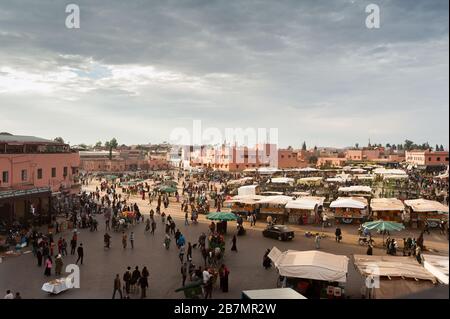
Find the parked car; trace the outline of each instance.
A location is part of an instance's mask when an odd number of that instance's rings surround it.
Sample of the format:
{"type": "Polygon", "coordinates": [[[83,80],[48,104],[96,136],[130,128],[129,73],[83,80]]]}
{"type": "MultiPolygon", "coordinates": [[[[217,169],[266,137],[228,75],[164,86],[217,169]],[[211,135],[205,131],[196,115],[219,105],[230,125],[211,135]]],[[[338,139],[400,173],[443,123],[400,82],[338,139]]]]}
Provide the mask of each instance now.
{"type": "Polygon", "coordinates": [[[267,237],[277,239],[281,241],[285,241],[292,240],[294,237],[294,231],[291,231],[287,226],[283,225],[270,225],[262,232],[264,237],[267,237]]]}

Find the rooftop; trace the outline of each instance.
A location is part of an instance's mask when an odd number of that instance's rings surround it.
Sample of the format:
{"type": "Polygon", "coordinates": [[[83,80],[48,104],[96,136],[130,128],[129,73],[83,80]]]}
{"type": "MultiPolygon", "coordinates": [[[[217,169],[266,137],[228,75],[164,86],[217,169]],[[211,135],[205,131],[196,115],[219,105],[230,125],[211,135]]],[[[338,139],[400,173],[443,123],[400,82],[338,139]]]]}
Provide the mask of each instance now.
{"type": "Polygon", "coordinates": [[[6,134],[0,134],[0,143],[33,143],[50,144],[61,145],[61,143],[46,139],[33,136],[12,135],[6,134]]]}

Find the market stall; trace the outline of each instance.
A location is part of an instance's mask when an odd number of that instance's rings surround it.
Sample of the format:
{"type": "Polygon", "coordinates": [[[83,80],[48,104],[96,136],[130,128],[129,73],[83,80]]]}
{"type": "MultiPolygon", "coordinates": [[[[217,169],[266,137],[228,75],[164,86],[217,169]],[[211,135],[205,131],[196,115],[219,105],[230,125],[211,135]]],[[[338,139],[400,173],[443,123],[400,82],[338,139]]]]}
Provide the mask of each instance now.
{"type": "Polygon", "coordinates": [[[392,221],[401,222],[405,221],[405,208],[403,203],[399,199],[393,198],[375,198],[371,200],[370,207],[372,214],[373,219],[381,219],[387,221],[392,221]]]}
{"type": "Polygon", "coordinates": [[[292,224],[301,224],[299,225],[318,223],[320,219],[321,214],[325,197],[304,196],[291,201],[286,204],[285,208],[288,215],[288,222],[292,224]]]}
{"type": "Polygon", "coordinates": [[[338,199],[330,203],[330,208],[333,208],[335,220],[339,223],[351,224],[354,223],[363,223],[368,216],[368,202],[366,198],[360,197],[339,197],[338,199]]]}
{"type": "Polygon", "coordinates": [[[422,199],[415,199],[413,200],[405,200],[404,203],[409,214],[410,218],[410,223],[412,227],[421,228],[427,223],[431,227],[438,227],[441,220],[448,221],[449,208],[439,202],[430,200],[422,199]]]}
{"type": "Polygon", "coordinates": [[[410,294],[429,289],[434,286],[437,282],[436,278],[428,271],[423,267],[412,257],[388,256],[378,256],[354,255],[354,265],[364,279],[364,294],[367,299],[385,299],[402,298],[410,294]]]}
{"type": "Polygon", "coordinates": [[[318,251],[297,251],[289,250],[282,253],[278,248],[273,247],[268,256],[273,262],[278,271],[280,277],[279,284],[282,288],[288,287],[292,288],[304,296],[309,299],[326,298],[344,298],[345,293],[344,288],[347,281],[348,263],[349,259],[345,256],[331,254],[318,251]]]}
{"type": "Polygon", "coordinates": [[[288,202],[292,201],[293,197],[282,195],[276,195],[272,196],[267,196],[263,199],[262,199],[257,202],[260,206],[258,218],[265,220],[269,216],[277,219],[277,223],[284,223],[286,220],[287,214],[286,216],[285,206],[288,202]]]}
{"type": "Polygon", "coordinates": [[[248,299],[308,299],[291,288],[275,288],[273,289],[268,289],[248,290],[242,291],[242,295],[241,299],[245,300],[248,299]]]}
{"type": "Polygon", "coordinates": [[[425,269],[426,269],[438,279],[440,283],[447,285],[449,284],[449,256],[444,256],[434,255],[422,254],[423,261],[423,265],[425,269]]]}

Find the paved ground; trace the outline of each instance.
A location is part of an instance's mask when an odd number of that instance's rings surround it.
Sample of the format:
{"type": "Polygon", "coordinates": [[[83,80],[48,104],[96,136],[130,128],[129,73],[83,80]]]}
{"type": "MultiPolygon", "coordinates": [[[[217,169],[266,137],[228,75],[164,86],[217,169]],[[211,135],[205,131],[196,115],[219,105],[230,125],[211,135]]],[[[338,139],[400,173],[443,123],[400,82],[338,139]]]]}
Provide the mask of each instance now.
{"type": "MultiPolygon", "coordinates": [[[[42,284],[49,280],[43,275],[44,269],[37,267],[36,259],[30,254],[5,258],[0,265],[0,293],[7,290],[20,291],[24,298],[111,298],[115,273],[122,275],[127,266],[147,266],[150,272],[148,298],[183,298],[183,293],[174,293],[175,289],[181,286],[180,263],[177,250],[174,245],[167,251],[163,246],[164,229],[159,219],[155,235],[144,234],[144,224],[136,225],[133,229],[136,237],[134,250],[128,248],[124,250],[121,245],[121,233],[112,233],[112,248],[108,250],[103,249],[103,240],[104,228],[103,217],[99,216],[99,233],[82,230],[78,240],[85,246],[85,262],[81,269],[81,288],[67,291],[57,296],[50,296],[41,290],[42,284]]],[[[225,261],[231,272],[229,293],[221,293],[217,287],[213,290],[213,298],[240,298],[242,290],[272,288],[276,287],[277,273],[275,269],[265,270],[262,266],[262,257],[266,249],[276,246],[283,251],[289,249],[302,251],[315,249],[314,240],[304,237],[305,230],[319,231],[321,229],[313,226],[296,227],[296,238],[291,242],[281,242],[263,237],[261,233],[264,224],[259,222],[253,230],[247,226],[247,235],[238,238],[238,253],[230,251],[230,242],[235,229],[235,223],[229,223],[229,233],[226,238],[227,246],[225,261]]],[[[362,280],[352,264],[352,254],[365,254],[367,248],[356,245],[356,227],[344,227],[344,242],[339,244],[335,242],[333,237],[322,239],[321,251],[350,256],[347,288],[347,295],[354,299],[359,297],[362,280]]],[[[202,215],[198,225],[184,226],[183,217],[178,203],[172,201],[166,213],[170,213],[175,219],[177,225],[188,241],[196,242],[201,232],[207,232],[208,223],[202,215]]],[[[448,246],[445,237],[436,233],[425,237],[425,241],[435,242],[445,248],[448,255],[448,246]]],[[[148,203],[141,201],[137,196],[130,201],[137,202],[143,212],[148,213],[150,208],[148,203]]],[[[193,260],[194,264],[201,264],[202,258],[198,250],[193,251],[193,260]]],[[[64,259],[65,264],[74,263],[75,257],[70,255],[64,259]]],[[[375,249],[373,254],[384,254],[383,250],[375,249]]],[[[64,233],[65,238],[69,239],[71,233],[64,233]]],[[[331,237],[334,228],[328,233],[331,237]]]]}

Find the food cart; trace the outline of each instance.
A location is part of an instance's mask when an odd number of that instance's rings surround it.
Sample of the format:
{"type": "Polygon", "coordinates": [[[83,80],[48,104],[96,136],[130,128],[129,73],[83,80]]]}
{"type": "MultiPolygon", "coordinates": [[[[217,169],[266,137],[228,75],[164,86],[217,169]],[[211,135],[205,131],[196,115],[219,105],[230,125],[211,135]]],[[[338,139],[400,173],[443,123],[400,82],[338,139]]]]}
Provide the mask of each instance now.
{"type": "Polygon", "coordinates": [[[367,199],[361,197],[338,197],[336,201],[331,202],[330,206],[334,211],[334,217],[336,222],[339,223],[349,224],[356,223],[363,223],[368,216],[368,204],[367,199]]]}
{"type": "Polygon", "coordinates": [[[423,199],[415,199],[413,200],[405,200],[406,210],[410,217],[410,223],[412,227],[417,228],[423,228],[426,222],[430,227],[438,227],[441,221],[448,221],[449,207],[435,201],[423,199]]]}
{"type": "Polygon", "coordinates": [[[316,299],[320,298],[327,299],[339,299],[344,298],[345,292],[344,288],[347,281],[348,265],[349,257],[326,253],[319,251],[297,251],[289,250],[282,253],[278,248],[273,247],[268,256],[273,262],[278,271],[279,275],[278,286],[282,288],[290,287],[309,299],[316,299]]]}
{"type": "Polygon", "coordinates": [[[377,220],[381,219],[387,221],[393,221],[401,223],[406,220],[404,204],[398,199],[394,198],[376,198],[371,200],[370,207],[373,219],[377,220]]]}
{"type": "Polygon", "coordinates": [[[303,196],[305,197],[300,197],[287,203],[285,207],[286,211],[288,214],[288,222],[292,224],[301,224],[299,225],[318,223],[323,209],[323,204],[326,197],[303,196]]]}

